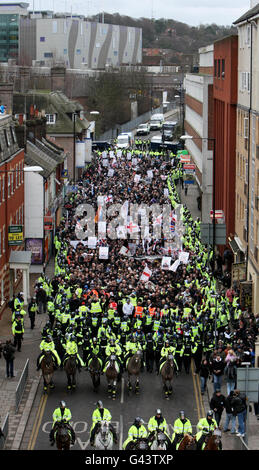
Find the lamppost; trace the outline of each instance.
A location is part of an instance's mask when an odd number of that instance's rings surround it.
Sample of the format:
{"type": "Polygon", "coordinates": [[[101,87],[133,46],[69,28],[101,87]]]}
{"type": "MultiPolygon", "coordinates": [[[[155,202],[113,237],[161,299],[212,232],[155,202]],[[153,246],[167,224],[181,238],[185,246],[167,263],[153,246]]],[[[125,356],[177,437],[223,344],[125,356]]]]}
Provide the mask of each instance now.
{"type": "MultiPolygon", "coordinates": [[[[96,125],[96,119],[98,115],[99,117],[100,112],[98,111],[90,111],[90,115],[93,116],[94,120],[94,122],[96,125]]],[[[96,132],[95,125],[94,126],[94,141],[96,137],[96,132]]]]}
{"type": "Polygon", "coordinates": [[[214,275],[215,269],[215,258],[216,236],[216,219],[215,215],[216,205],[216,161],[215,157],[216,147],[216,140],[215,138],[195,137],[194,137],[190,135],[183,135],[179,138],[184,141],[192,139],[193,140],[197,140],[204,141],[204,140],[213,142],[213,189],[212,198],[213,224],[213,245],[212,243],[213,249],[212,270],[214,275]]]}

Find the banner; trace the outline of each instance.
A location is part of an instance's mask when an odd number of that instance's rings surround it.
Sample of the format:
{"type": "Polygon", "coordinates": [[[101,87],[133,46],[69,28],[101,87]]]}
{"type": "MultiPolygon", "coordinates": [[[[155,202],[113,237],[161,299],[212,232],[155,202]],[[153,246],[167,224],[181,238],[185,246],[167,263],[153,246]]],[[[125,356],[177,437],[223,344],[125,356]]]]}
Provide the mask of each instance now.
{"type": "Polygon", "coordinates": [[[119,252],[119,254],[126,255],[124,256],[129,256],[130,254],[129,249],[128,249],[124,246],[122,246],[119,252]]]}

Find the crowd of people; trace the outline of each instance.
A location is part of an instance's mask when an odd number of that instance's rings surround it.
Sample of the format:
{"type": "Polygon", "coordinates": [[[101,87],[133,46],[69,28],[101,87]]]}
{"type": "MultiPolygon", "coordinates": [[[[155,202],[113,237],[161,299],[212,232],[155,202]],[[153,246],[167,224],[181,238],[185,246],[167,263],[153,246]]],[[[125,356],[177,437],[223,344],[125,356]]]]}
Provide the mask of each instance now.
{"type": "MultiPolygon", "coordinates": [[[[213,377],[215,397],[221,388],[223,376],[227,378],[228,394],[233,393],[236,387],[236,368],[241,366],[244,361],[254,365],[254,344],[258,329],[258,318],[240,308],[238,291],[226,296],[226,288],[218,288],[213,271],[213,250],[201,243],[199,219],[194,220],[186,205],[181,205],[177,187],[184,174],[180,154],[174,155],[169,152],[132,149],[124,151],[114,149],[110,151],[96,152],[94,158],[77,182],[76,189],[66,196],[64,215],[55,233],[55,276],[49,280],[43,273],[35,285],[35,296],[29,308],[32,329],[34,324],[36,310],[48,313],[48,320],[42,331],[42,338],[37,365],[39,369],[44,350],[51,350],[57,367],[62,367],[70,354],[77,354],[78,368],[87,367],[93,355],[97,355],[104,369],[111,354],[115,353],[121,375],[126,368],[128,358],[138,350],[142,351],[142,370],[159,374],[160,366],[169,353],[174,354],[175,374],[190,373],[191,359],[195,363],[195,373],[201,376],[201,393],[205,392],[208,378],[213,377]],[[148,207],[170,207],[170,232],[157,238],[155,230],[147,233],[141,239],[136,213],[127,213],[131,207],[138,211],[142,204],[148,207]],[[92,243],[83,238],[87,216],[85,205],[89,205],[94,209],[96,230],[99,234],[92,243]],[[123,232],[115,231],[117,237],[112,237],[109,228],[118,212],[118,207],[122,208],[125,223],[123,232]],[[98,231],[99,223],[104,222],[103,211],[106,210],[106,235],[98,231]],[[105,258],[100,260],[100,248],[109,248],[105,258]],[[165,257],[170,258],[173,265],[164,267],[162,261],[165,257]],[[110,206],[115,207],[114,211],[109,211],[110,206]],[[78,240],[78,232],[83,237],[78,240]]],[[[23,303],[15,299],[13,307],[13,324],[14,344],[20,351],[23,332],[23,303]]],[[[153,227],[161,226],[161,217],[156,213],[155,220],[147,217],[146,222],[153,227]]],[[[215,419],[218,423],[219,411],[214,411],[215,419]]],[[[242,427],[240,434],[245,434],[242,427]]]]}

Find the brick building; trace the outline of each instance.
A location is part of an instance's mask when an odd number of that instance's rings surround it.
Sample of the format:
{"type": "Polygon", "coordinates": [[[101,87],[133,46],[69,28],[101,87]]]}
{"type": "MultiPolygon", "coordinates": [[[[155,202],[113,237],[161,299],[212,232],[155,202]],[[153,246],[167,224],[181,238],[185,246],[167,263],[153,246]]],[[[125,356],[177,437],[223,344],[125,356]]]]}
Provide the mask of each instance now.
{"type": "Polygon", "coordinates": [[[216,141],[215,156],[215,181],[216,185],[215,192],[215,199],[216,209],[223,210],[226,226],[226,235],[232,237],[235,231],[235,191],[236,153],[235,149],[236,139],[236,120],[237,98],[237,71],[238,49],[238,35],[233,35],[225,38],[214,43],[214,85],[213,89],[214,101],[214,136],[216,141]]]}
{"type": "MultiPolygon", "coordinates": [[[[11,250],[25,250],[22,239],[20,245],[10,245],[8,242],[8,228],[15,225],[24,225],[24,175],[23,171],[24,165],[24,150],[18,147],[14,121],[11,115],[0,115],[0,316],[5,304],[6,300],[9,300],[11,290],[9,261],[11,250]]],[[[21,273],[15,272],[14,281],[18,281],[21,273]]]]}

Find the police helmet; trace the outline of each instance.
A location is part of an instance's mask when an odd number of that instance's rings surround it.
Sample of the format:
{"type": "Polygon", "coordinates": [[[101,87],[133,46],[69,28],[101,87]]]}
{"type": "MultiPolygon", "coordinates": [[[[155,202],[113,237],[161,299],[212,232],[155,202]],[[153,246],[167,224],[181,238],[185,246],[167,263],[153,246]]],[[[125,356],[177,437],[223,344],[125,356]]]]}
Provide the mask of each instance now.
{"type": "Polygon", "coordinates": [[[213,411],[211,410],[210,409],[207,413],[207,418],[212,418],[213,416],[213,411]]]}
{"type": "Polygon", "coordinates": [[[61,400],[60,403],[60,408],[65,408],[66,406],[66,405],[65,401],[61,400]]]}
{"type": "Polygon", "coordinates": [[[97,408],[101,408],[102,410],[103,406],[103,402],[100,400],[95,404],[99,407],[97,408]]]}

